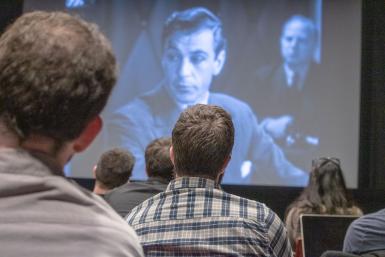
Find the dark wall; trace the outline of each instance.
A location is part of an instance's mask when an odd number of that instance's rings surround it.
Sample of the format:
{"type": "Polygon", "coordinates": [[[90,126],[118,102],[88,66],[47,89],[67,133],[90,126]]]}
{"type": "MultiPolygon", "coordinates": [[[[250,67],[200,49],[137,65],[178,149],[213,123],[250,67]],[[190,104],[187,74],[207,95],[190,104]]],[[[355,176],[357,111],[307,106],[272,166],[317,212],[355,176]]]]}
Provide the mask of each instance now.
{"type": "Polygon", "coordinates": [[[384,96],[385,78],[385,1],[377,0],[363,0],[362,25],[362,58],[361,93],[361,110],[360,153],[359,188],[385,188],[385,100],[384,96]]]}
{"type": "Polygon", "coordinates": [[[23,8],[23,1],[21,0],[1,0],[0,3],[0,34],[4,31],[7,26],[13,22],[16,18],[22,14],[23,8]]]}

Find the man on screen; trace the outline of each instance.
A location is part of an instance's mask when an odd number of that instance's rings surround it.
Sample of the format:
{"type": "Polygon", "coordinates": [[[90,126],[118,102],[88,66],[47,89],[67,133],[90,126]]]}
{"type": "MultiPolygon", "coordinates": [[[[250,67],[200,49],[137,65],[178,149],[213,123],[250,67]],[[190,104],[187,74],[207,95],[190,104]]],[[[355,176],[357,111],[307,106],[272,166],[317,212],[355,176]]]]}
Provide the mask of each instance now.
{"type": "Polygon", "coordinates": [[[114,146],[121,146],[126,147],[134,153],[137,163],[134,169],[134,178],[145,178],[145,169],[143,163],[144,149],[149,142],[158,137],[171,135],[171,131],[180,113],[187,107],[198,103],[205,104],[214,104],[222,107],[231,114],[235,125],[235,142],[233,154],[223,181],[227,183],[254,183],[304,185],[307,180],[307,174],[294,166],[286,160],[281,150],[274,144],[272,139],[259,126],[255,116],[247,104],[239,100],[227,95],[210,92],[210,87],[215,76],[220,74],[226,59],[226,41],[222,34],[222,23],[215,15],[205,8],[198,7],[179,12],[174,12],[167,20],[163,28],[162,41],[162,65],[164,73],[164,78],[155,89],[139,97],[116,112],[112,115],[108,133],[110,142],[114,146]]]}
{"type": "Polygon", "coordinates": [[[280,145],[288,159],[303,168],[307,168],[309,160],[315,156],[320,143],[319,126],[318,122],[320,118],[319,112],[323,109],[322,106],[316,107],[320,99],[328,99],[323,97],[322,92],[327,86],[317,84],[317,81],[321,81],[320,69],[314,61],[314,57],[317,44],[318,35],[316,27],[312,20],[302,15],[294,15],[287,20],[282,27],[279,43],[281,59],[281,63],[260,68],[257,72],[257,77],[251,84],[249,89],[244,91],[245,98],[258,112],[261,116],[261,124],[264,130],[280,145]],[[302,163],[298,160],[305,160],[302,163]],[[266,108],[267,104],[271,107],[266,108]]]}

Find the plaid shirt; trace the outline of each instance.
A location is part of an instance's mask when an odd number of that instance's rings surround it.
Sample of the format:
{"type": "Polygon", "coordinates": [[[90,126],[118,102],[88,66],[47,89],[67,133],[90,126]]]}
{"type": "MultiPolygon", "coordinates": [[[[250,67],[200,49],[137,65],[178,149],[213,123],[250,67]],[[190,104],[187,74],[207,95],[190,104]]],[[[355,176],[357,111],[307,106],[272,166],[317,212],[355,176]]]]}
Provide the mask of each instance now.
{"type": "Polygon", "coordinates": [[[277,256],[281,257],[291,256],[291,249],[283,223],[274,212],[261,203],[229,194],[223,191],[211,180],[194,177],[182,177],[170,182],[166,191],[154,196],[132,210],[126,218],[127,222],[136,230],[145,252],[146,256],[277,256]]]}

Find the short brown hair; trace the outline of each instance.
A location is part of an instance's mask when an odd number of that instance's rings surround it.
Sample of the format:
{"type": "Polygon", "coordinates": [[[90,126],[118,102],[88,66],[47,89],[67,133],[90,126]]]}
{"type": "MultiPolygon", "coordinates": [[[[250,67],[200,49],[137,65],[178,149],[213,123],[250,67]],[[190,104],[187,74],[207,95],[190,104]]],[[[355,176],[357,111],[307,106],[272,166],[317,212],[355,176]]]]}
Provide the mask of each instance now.
{"type": "Polygon", "coordinates": [[[184,175],[189,176],[200,176],[215,179],[222,168],[226,159],[230,156],[234,142],[234,126],[230,114],[220,107],[212,105],[207,105],[199,104],[185,110],[181,114],[172,131],[172,143],[173,147],[175,172],[180,176],[184,175]]]}
{"type": "Polygon", "coordinates": [[[95,172],[95,176],[97,181],[104,185],[107,189],[112,189],[121,185],[122,185],[128,181],[129,177],[131,177],[133,168],[135,163],[135,159],[133,155],[128,151],[123,149],[115,148],[102,154],[97,164],[95,172]]]}
{"type": "Polygon", "coordinates": [[[146,148],[145,153],[145,159],[147,175],[150,177],[160,177],[165,179],[169,181],[173,178],[173,169],[174,167],[170,157],[171,138],[161,138],[153,140],[146,148]]]}
{"type": "Polygon", "coordinates": [[[0,117],[7,126],[22,140],[26,138],[32,133],[49,137],[60,143],[74,139],[79,136],[89,122],[99,114],[105,105],[116,80],[116,62],[110,44],[95,25],[65,13],[37,11],[21,15],[6,31],[0,38],[0,117]]]}

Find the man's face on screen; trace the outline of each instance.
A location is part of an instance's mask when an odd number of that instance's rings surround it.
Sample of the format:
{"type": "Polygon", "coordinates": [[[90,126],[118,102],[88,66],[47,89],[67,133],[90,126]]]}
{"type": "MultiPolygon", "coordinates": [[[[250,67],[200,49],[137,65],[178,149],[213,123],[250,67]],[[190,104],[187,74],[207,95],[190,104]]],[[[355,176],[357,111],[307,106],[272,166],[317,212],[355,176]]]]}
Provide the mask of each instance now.
{"type": "Polygon", "coordinates": [[[162,63],[165,77],[167,90],[177,103],[184,104],[194,104],[202,98],[209,90],[213,77],[220,73],[224,59],[224,53],[216,54],[214,50],[214,38],[212,30],[208,29],[202,29],[195,31],[182,31],[176,32],[170,36],[166,42],[162,59],[162,63]]]}
{"type": "Polygon", "coordinates": [[[287,24],[286,24],[283,30],[280,41],[281,50],[281,54],[285,62],[289,65],[299,65],[308,64],[312,60],[314,48],[314,40],[313,36],[310,32],[309,28],[304,23],[299,20],[295,20],[287,24]]]}

